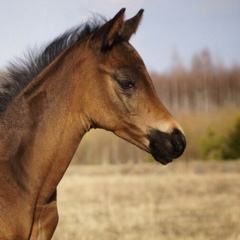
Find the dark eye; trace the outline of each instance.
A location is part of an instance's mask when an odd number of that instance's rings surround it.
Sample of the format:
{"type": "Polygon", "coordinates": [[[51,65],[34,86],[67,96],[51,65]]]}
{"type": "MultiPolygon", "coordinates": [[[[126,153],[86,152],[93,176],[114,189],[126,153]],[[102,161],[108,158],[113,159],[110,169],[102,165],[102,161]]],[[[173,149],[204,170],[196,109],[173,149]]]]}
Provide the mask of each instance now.
{"type": "Polygon", "coordinates": [[[117,83],[120,88],[125,89],[133,88],[135,86],[135,82],[133,80],[127,79],[125,80],[117,80],[117,83]]]}

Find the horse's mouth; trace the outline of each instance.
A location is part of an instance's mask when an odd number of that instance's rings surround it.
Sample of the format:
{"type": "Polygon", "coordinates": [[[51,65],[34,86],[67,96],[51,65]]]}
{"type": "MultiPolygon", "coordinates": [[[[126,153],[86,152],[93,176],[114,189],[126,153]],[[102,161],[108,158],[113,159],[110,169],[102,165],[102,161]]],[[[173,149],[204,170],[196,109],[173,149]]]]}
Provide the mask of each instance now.
{"type": "Polygon", "coordinates": [[[164,156],[152,153],[153,158],[160,163],[164,165],[166,165],[174,160],[173,159],[173,158],[164,157],[164,156]]]}

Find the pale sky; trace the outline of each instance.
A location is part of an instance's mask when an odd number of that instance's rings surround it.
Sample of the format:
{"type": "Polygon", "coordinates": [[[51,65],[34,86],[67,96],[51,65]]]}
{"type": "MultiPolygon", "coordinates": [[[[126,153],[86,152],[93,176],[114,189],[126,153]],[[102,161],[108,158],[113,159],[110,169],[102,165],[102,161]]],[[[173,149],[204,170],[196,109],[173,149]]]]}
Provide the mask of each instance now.
{"type": "Polygon", "coordinates": [[[131,0],[43,0],[39,1],[29,0],[0,0],[0,69],[16,57],[21,57],[28,48],[39,46],[52,40],[67,29],[82,23],[91,18],[92,13],[97,13],[102,15],[109,19],[113,17],[122,7],[126,7],[126,18],[129,18],[136,14],[141,7],[145,9],[143,20],[136,35],[130,41],[140,54],[149,70],[161,72],[168,70],[171,66],[174,53],[178,53],[183,64],[187,66],[190,64],[193,55],[205,49],[209,50],[216,61],[222,61],[225,65],[230,66],[234,64],[240,64],[240,0],[234,0],[131,0]]]}

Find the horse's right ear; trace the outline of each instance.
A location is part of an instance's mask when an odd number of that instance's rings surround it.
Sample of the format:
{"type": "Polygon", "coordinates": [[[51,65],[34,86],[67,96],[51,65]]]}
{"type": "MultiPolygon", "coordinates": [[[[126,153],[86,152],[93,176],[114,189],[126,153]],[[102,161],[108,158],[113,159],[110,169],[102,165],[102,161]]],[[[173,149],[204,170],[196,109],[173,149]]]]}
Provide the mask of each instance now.
{"type": "Polygon", "coordinates": [[[124,16],[125,8],[122,8],[115,16],[114,18],[107,22],[95,32],[91,38],[91,45],[95,48],[102,50],[104,50],[111,49],[111,48],[113,45],[115,40],[117,40],[123,30],[124,20],[124,16]]]}

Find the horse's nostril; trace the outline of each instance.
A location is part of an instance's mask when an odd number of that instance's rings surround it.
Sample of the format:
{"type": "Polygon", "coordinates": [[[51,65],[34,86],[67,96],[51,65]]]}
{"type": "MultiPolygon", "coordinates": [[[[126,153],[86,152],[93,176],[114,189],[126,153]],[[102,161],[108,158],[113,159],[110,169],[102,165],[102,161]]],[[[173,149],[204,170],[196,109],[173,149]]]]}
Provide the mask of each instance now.
{"type": "Polygon", "coordinates": [[[171,141],[174,148],[174,150],[177,155],[181,155],[185,149],[186,145],[186,139],[184,135],[180,130],[176,129],[174,129],[171,135],[171,141]]]}

